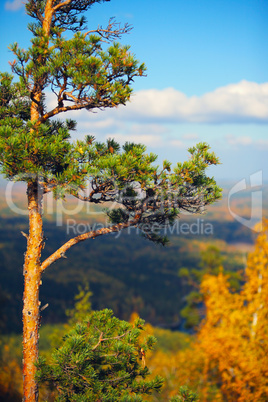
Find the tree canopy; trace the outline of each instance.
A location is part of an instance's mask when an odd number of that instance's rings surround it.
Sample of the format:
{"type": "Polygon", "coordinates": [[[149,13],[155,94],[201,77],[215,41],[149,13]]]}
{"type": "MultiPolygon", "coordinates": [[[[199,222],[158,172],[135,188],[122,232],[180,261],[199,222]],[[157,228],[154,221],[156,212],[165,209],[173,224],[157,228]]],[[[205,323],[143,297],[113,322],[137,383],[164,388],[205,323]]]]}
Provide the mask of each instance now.
{"type": "Polygon", "coordinates": [[[220,198],[221,190],[216,184],[214,178],[207,177],[205,169],[220,162],[207,144],[201,143],[189,149],[190,159],[183,163],[178,163],[172,171],[171,163],[165,160],[160,167],[156,165],[157,156],[151,153],[147,155],[145,145],[126,142],[123,147],[111,138],[105,143],[97,142],[93,135],[87,135],[84,140],[70,141],[71,131],[75,129],[76,123],[70,119],[64,122],[51,120],[45,117],[45,122],[38,124],[29,120],[30,112],[30,101],[27,90],[19,83],[13,83],[10,75],[2,74],[0,88],[2,96],[1,103],[0,149],[2,173],[9,179],[30,182],[37,180],[39,192],[43,195],[52,191],[56,198],[69,194],[83,201],[98,204],[112,201],[116,207],[107,212],[112,222],[138,225],[147,238],[158,242],[157,230],[173,221],[182,210],[193,213],[202,212],[205,206],[220,198]]]}
{"type": "Polygon", "coordinates": [[[123,27],[112,18],[105,28],[98,26],[92,29],[86,28],[85,12],[96,3],[106,3],[99,0],[28,0],[25,4],[26,11],[33,21],[28,26],[33,35],[29,49],[21,49],[16,42],[10,47],[16,58],[10,65],[18,81],[13,82],[11,76],[5,73],[0,75],[0,171],[7,179],[26,182],[29,217],[29,234],[24,234],[27,239],[27,250],[25,254],[24,273],[25,282],[23,315],[24,331],[23,341],[24,355],[24,397],[26,402],[38,400],[37,384],[34,379],[35,365],[38,355],[38,332],[40,317],[39,289],[42,283],[41,276],[45,269],[57,260],[63,257],[69,248],[84,240],[133,226],[138,227],[149,240],[164,243],[160,231],[162,227],[172,223],[182,210],[194,213],[202,211],[205,206],[220,198],[221,192],[214,179],[207,176],[206,169],[212,165],[217,165],[219,161],[207,144],[201,143],[190,149],[190,159],[183,163],[178,163],[173,170],[170,162],[166,161],[160,166],[155,165],[156,155],[147,153],[143,144],[127,143],[122,147],[111,138],[105,143],[100,143],[90,134],[83,140],[71,141],[71,133],[76,127],[76,123],[69,119],[62,121],[56,119],[62,113],[84,109],[90,112],[125,105],[130,99],[132,82],[136,77],[145,76],[145,64],[139,63],[128,47],[120,44],[116,41],[131,29],[127,23],[123,27]],[[70,195],[86,202],[99,203],[112,202],[114,206],[107,211],[112,224],[96,231],[90,231],[70,239],[44,261],[40,261],[45,242],[43,231],[42,207],[44,196],[52,192],[56,198],[70,195]],[[54,96],[54,104],[46,100],[48,92],[54,96]]]}

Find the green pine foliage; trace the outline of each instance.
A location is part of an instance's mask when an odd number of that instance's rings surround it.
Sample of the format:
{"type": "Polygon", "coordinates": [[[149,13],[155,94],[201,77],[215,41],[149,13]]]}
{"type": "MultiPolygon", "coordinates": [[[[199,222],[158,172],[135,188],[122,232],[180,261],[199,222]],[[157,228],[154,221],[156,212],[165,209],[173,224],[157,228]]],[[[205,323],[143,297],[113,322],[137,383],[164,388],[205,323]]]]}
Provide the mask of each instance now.
{"type": "Polygon", "coordinates": [[[166,238],[161,236],[161,228],[172,223],[178,214],[183,210],[193,213],[202,212],[205,206],[220,198],[221,192],[214,179],[206,176],[207,167],[218,164],[219,160],[210,150],[207,144],[200,144],[190,149],[190,159],[183,163],[178,163],[172,172],[170,161],[164,161],[161,168],[156,165],[156,155],[146,153],[146,148],[141,144],[126,143],[120,150],[120,145],[110,138],[105,144],[97,141],[90,134],[82,141],[70,142],[71,132],[77,128],[73,120],[59,121],[50,119],[66,111],[83,109],[92,110],[114,107],[127,102],[131,94],[131,83],[135,77],[144,75],[145,66],[137,61],[127,46],[123,46],[113,41],[131,28],[126,24],[123,28],[111,19],[106,29],[100,28],[82,33],[85,22],[84,17],[78,18],[79,14],[99,1],[73,1],[65,6],[55,4],[52,21],[48,32],[44,32],[44,17],[46,1],[31,1],[26,2],[26,11],[36,21],[28,27],[33,33],[32,45],[26,50],[20,49],[17,43],[10,47],[17,58],[12,65],[13,71],[19,78],[19,82],[13,83],[12,77],[6,74],[1,74],[0,89],[1,96],[0,105],[0,162],[1,172],[7,179],[38,183],[39,193],[53,192],[56,198],[70,194],[84,201],[96,203],[113,202],[117,209],[112,209],[108,213],[112,223],[127,223],[135,218],[135,223],[147,238],[157,243],[166,244],[166,238]],[[56,105],[48,111],[44,92],[49,90],[54,94],[56,105]],[[39,117],[35,120],[30,113],[30,105],[36,109],[39,117]],[[67,34],[68,30],[75,33],[71,39],[67,34]],[[85,194],[85,188],[91,188],[90,194],[85,194]]]}
{"type": "Polygon", "coordinates": [[[191,213],[201,213],[205,206],[212,203],[221,197],[221,190],[216,184],[215,180],[206,175],[206,170],[209,166],[218,164],[219,160],[206,144],[201,143],[189,150],[190,156],[189,160],[183,163],[178,163],[173,170],[170,162],[165,160],[161,166],[156,165],[157,155],[147,154],[145,146],[141,144],[126,143],[122,148],[111,138],[105,143],[100,143],[91,135],[87,135],[84,140],[71,142],[71,132],[76,129],[76,123],[71,120],[62,121],[51,119],[64,112],[83,109],[91,111],[125,104],[129,99],[132,91],[131,84],[135,77],[144,76],[145,66],[137,61],[128,46],[123,46],[114,41],[130,30],[128,25],[122,27],[111,19],[107,28],[98,27],[94,30],[82,32],[85,26],[85,20],[81,13],[100,1],[73,1],[65,5],[54,3],[53,15],[48,32],[44,31],[44,21],[46,1],[31,0],[26,3],[26,10],[35,22],[28,27],[33,34],[32,45],[26,50],[20,49],[16,42],[11,48],[17,59],[12,63],[13,72],[19,77],[19,82],[13,82],[10,75],[0,74],[0,171],[7,179],[28,182],[36,182],[41,193],[53,192],[56,198],[70,194],[84,201],[96,203],[112,202],[115,207],[107,213],[114,224],[132,221],[138,226],[145,237],[157,243],[166,244],[166,238],[161,236],[161,228],[172,223],[181,211],[185,210],[191,213]],[[46,104],[45,91],[50,91],[54,94],[55,104],[49,111],[46,104]],[[70,37],[68,31],[72,31],[74,36],[70,37]],[[85,192],[90,188],[91,192],[85,192]]]}
{"type": "Polygon", "coordinates": [[[199,401],[198,396],[195,392],[193,392],[186,387],[180,387],[178,395],[170,399],[170,402],[197,402],[199,401]]]}
{"type": "Polygon", "coordinates": [[[21,82],[13,84],[12,81],[12,75],[5,73],[0,73],[0,124],[1,126],[7,123],[14,129],[21,126],[27,120],[29,120],[30,114],[30,103],[27,90],[24,88],[21,82]]]}
{"type": "Polygon", "coordinates": [[[37,378],[40,383],[48,383],[58,391],[57,401],[127,401],[135,402],[142,401],[142,395],[148,395],[161,389],[163,382],[162,378],[147,379],[149,371],[142,360],[142,355],[153,348],[156,340],[151,336],[141,339],[141,334],[144,329],[144,320],[138,319],[132,324],[120,320],[113,316],[112,310],[105,310],[91,313],[89,317],[81,323],[77,324],[63,339],[62,345],[52,353],[50,362],[46,362],[45,358],[40,358],[38,365],[38,373],[37,378]]]}
{"type": "MultiPolygon", "coordinates": [[[[154,348],[156,341],[155,336],[143,334],[145,329],[143,319],[137,318],[133,324],[114,317],[113,312],[107,309],[100,311],[92,311],[81,322],[81,317],[85,316],[85,309],[87,309],[90,292],[86,289],[81,289],[77,297],[78,301],[71,317],[77,316],[79,320],[77,324],[73,326],[63,338],[60,346],[44,356],[39,358],[36,378],[39,383],[46,386],[55,397],[57,402],[99,402],[141,402],[149,399],[150,395],[161,400],[161,390],[165,379],[158,376],[153,377],[146,365],[146,353],[154,348]]],[[[185,387],[180,387],[177,395],[171,398],[169,402],[198,402],[198,395],[185,387]]],[[[70,319],[69,324],[74,324],[74,320],[70,319]]]]}
{"type": "MultiPolygon", "coordinates": [[[[1,169],[6,178],[28,182],[37,180],[43,193],[53,191],[55,197],[64,197],[67,193],[88,202],[98,203],[113,202],[116,207],[107,212],[112,223],[128,222],[138,216],[136,224],[147,238],[155,242],[165,243],[166,239],[161,236],[160,230],[165,226],[173,223],[178,214],[183,210],[193,213],[202,212],[205,206],[220,198],[221,190],[216,184],[215,180],[206,176],[206,168],[219,162],[216,156],[209,150],[209,146],[201,143],[189,150],[191,155],[187,162],[179,163],[171,172],[171,165],[168,161],[164,161],[161,168],[155,165],[157,155],[147,153],[144,145],[127,143],[122,147],[112,139],[108,139],[106,143],[97,142],[93,136],[86,136],[85,141],[70,142],[70,131],[76,128],[75,122],[69,119],[64,122],[48,120],[39,124],[37,131],[33,122],[24,120],[18,116],[20,112],[19,106],[15,112],[11,101],[10,107],[1,121],[0,132],[0,143],[1,169]],[[85,194],[88,187],[92,188],[90,194],[85,194]]],[[[13,84],[10,77],[2,75],[0,90],[10,99],[16,90],[18,84],[13,84]]],[[[3,107],[0,111],[4,109],[4,103],[9,101],[2,100],[3,107]]]]}

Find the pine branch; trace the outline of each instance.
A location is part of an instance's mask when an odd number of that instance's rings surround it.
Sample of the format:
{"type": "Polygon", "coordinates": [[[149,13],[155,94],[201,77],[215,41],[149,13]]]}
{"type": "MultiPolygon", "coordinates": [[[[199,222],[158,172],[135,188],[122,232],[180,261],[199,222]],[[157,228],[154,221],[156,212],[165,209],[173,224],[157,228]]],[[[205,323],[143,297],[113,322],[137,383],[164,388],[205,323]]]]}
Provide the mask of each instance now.
{"type": "MultiPolygon", "coordinates": [[[[90,99],[80,99],[73,97],[73,100],[77,102],[73,105],[65,106],[58,106],[50,111],[41,116],[39,120],[38,119],[38,124],[44,123],[45,122],[50,118],[64,112],[78,110],[85,109],[90,110],[96,108],[100,109],[106,107],[114,107],[114,103],[107,98],[102,100],[99,100],[98,104],[90,99]]],[[[70,101],[70,99],[67,100],[70,101]]]]}
{"type": "Polygon", "coordinates": [[[98,343],[92,348],[92,351],[96,350],[97,348],[102,342],[114,340],[118,340],[124,337],[132,331],[129,330],[127,331],[121,335],[116,336],[107,338],[103,338],[103,333],[102,331],[99,337],[98,343]]]}
{"type": "Polygon", "coordinates": [[[104,339],[102,338],[103,334],[103,333],[102,331],[99,337],[99,339],[97,343],[92,349],[92,351],[96,350],[97,348],[101,343],[104,339]]]}
{"type": "Polygon", "coordinates": [[[108,41],[111,41],[116,39],[120,39],[123,34],[129,33],[132,29],[132,28],[129,24],[125,24],[122,28],[120,24],[115,22],[114,18],[110,18],[108,25],[106,29],[103,29],[102,26],[98,26],[96,30],[90,30],[84,33],[84,37],[88,36],[87,35],[96,33],[108,41]]]}
{"type": "Polygon", "coordinates": [[[70,4],[72,0],[67,0],[65,1],[64,1],[53,7],[53,11],[55,12],[60,9],[64,7],[65,6],[69,5],[70,4]]]}
{"type": "Polygon", "coordinates": [[[118,232],[128,227],[135,226],[139,221],[139,217],[134,219],[127,222],[121,223],[104,228],[93,231],[88,232],[73,238],[68,241],[43,262],[41,266],[41,272],[42,272],[53,263],[59,259],[64,258],[66,251],[75,245],[83,241],[91,238],[93,239],[98,236],[110,233],[118,232]]]}
{"type": "Polygon", "coordinates": [[[101,379],[98,381],[108,383],[118,382],[131,377],[131,376],[133,372],[133,370],[131,371],[125,375],[120,377],[109,379],[103,379],[103,380],[101,379]]]}

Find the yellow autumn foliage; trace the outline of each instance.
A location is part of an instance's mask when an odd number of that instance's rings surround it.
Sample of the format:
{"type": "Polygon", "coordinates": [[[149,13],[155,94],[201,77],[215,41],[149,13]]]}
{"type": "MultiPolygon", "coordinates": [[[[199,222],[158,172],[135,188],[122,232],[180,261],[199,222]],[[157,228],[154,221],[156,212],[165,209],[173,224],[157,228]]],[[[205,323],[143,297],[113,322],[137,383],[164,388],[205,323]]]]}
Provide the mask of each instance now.
{"type": "Polygon", "coordinates": [[[205,402],[263,402],[268,401],[268,264],[268,220],[263,220],[263,229],[257,238],[254,251],[248,257],[247,266],[245,270],[245,281],[240,292],[235,292],[231,287],[227,277],[222,271],[218,276],[208,275],[204,276],[201,286],[205,299],[206,316],[201,325],[192,344],[186,349],[170,354],[157,351],[150,360],[150,367],[154,373],[160,374],[166,378],[165,393],[166,400],[175,392],[179,384],[188,386],[199,393],[200,401],[205,402]]]}
{"type": "Polygon", "coordinates": [[[0,376],[0,400],[8,402],[14,402],[21,401],[22,397],[22,376],[21,367],[17,359],[13,355],[10,351],[10,346],[6,344],[1,345],[1,353],[0,376]]]}
{"type": "Polygon", "coordinates": [[[208,375],[211,370],[217,370],[222,393],[228,401],[244,402],[259,401],[268,401],[268,362],[267,358],[268,350],[268,241],[267,237],[268,227],[268,220],[264,220],[263,229],[256,241],[255,250],[249,254],[245,274],[246,281],[240,293],[233,293],[227,279],[222,273],[216,277],[208,275],[204,277],[201,288],[205,296],[206,311],[206,317],[198,335],[198,341],[205,354],[208,375]]]}

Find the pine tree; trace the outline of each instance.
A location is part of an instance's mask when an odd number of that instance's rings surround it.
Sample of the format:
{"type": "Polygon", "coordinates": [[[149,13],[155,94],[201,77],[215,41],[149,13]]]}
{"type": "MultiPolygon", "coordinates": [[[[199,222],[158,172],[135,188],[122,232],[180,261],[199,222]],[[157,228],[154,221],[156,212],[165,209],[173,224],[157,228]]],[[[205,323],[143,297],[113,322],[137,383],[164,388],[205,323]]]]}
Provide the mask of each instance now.
{"type": "Polygon", "coordinates": [[[111,19],[106,28],[98,27],[94,30],[86,30],[86,21],[83,13],[96,3],[102,3],[110,0],[28,0],[25,5],[27,13],[34,21],[28,26],[33,35],[31,46],[26,50],[20,49],[17,43],[10,47],[17,58],[12,64],[12,71],[18,78],[17,83],[6,73],[0,74],[0,155],[1,173],[9,180],[26,182],[29,217],[29,233],[25,235],[27,242],[24,265],[23,348],[24,400],[28,402],[38,400],[38,388],[35,379],[36,368],[35,364],[38,358],[38,331],[40,319],[39,291],[42,273],[53,263],[64,256],[68,249],[81,241],[121,230],[135,225],[152,241],[164,243],[165,239],[160,236],[159,231],[162,227],[173,222],[182,209],[194,213],[202,211],[204,206],[218,200],[221,192],[213,178],[207,177],[205,171],[208,166],[218,164],[218,160],[207,144],[200,144],[190,149],[190,159],[183,163],[178,163],[172,172],[170,162],[164,160],[162,168],[155,167],[155,154],[147,154],[144,145],[127,143],[121,148],[113,139],[101,144],[88,135],[84,141],[70,142],[70,133],[77,126],[73,120],[58,121],[54,117],[64,112],[84,109],[91,111],[124,105],[130,98],[132,81],[136,77],[144,75],[145,66],[137,61],[127,46],[123,46],[114,41],[130,30],[129,25],[121,26],[111,19]],[[51,191],[56,198],[70,195],[84,201],[99,204],[110,201],[117,203],[118,208],[107,212],[112,224],[104,228],[71,238],[43,262],[41,258],[44,242],[42,211],[43,200],[51,191]],[[46,94],[49,90],[54,94],[57,105],[49,109],[46,103],[46,94]],[[84,192],[88,183],[90,191],[84,192]]]}
{"type": "MultiPolygon", "coordinates": [[[[147,377],[151,374],[146,363],[147,353],[152,350],[156,340],[154,336],[144,334],[144,321],[138,317],[131,323],[115,318],[111,310],[106,309],[101,311],[93,311],[87,317],[80,321],[63,337],[61,345],[52,351],[49,358],[40,357],[37,366],[37,379],[39,383],[48,385],[52,391],[56,391],[56,401],[80,401],[139,402],[144,401],[143,396],[147,399],[148,395],[154,394],[158,397],[164,381],[159,375],[147,377]]],[[[193,402],[198,400],[197,395],[186,387],[180,387],[178,395],[171,398],[169,402],[193,402]]]]}
{"type": "Polygon", "coordinates": [[[49,383],[52,388],[57,388],[57,396],[56,400],[61,401],[130,401],[142,401],[142,395],[148,395],[161,389],[163,381],[158,375],[153,379],[147,379],[149,371],[142,359],[146,352],[151,349],[156,341],[153,336],[148,336],[142,340],[141,333],[144,329],[144,321],[138,318],[133,324],[114,318],[112,310],[105,310],[92,312],[85,320],[79,323],[64,336],[61,346],[53,351],[49,363],[43,358],[39,358],[37,378],[40,383],[49,383]]]}

